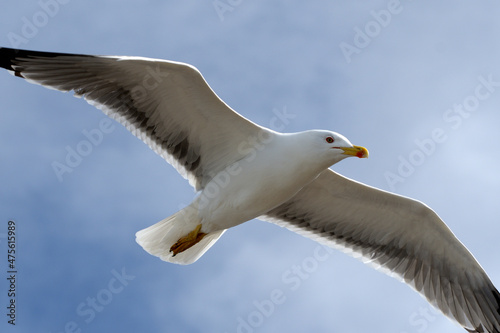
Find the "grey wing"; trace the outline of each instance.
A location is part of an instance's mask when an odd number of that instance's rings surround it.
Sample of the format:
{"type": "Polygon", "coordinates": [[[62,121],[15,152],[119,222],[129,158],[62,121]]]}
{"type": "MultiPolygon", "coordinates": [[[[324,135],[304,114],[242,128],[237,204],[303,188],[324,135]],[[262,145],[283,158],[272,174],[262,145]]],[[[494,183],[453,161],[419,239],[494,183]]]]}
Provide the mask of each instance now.
{"type": "Polygon", "coordinates": [[[176,168],[197,190],[203,188],[208,181],[219,172],[244,156],[239,148],[252,137],[258,136],[259,131],[270,131],[251,122],[235,112],[213,92],[197,69],[187,64],[162,60],[134,57],[97,56],[29,51],[4,48],[0,48],[0,66],[28,81],[65,92],[73,90],[76,96],[82,96],[91,104],[101,109],[105,114],[118,121],[176,168]]]}
{"type": "Polygon", "coordinates": [[[340,249],[355,256],[393,276],[398,277],[424,296],[432,304],[471,332],[500,332],[500,295],[482,268],[468,250],[454,235],[435,212],[420,202],[373,188],[346,178],[330,170],[326,170],[314,181],[299,192],[291,199],[260,218],[288,228],[324,244],[340,249]]]}

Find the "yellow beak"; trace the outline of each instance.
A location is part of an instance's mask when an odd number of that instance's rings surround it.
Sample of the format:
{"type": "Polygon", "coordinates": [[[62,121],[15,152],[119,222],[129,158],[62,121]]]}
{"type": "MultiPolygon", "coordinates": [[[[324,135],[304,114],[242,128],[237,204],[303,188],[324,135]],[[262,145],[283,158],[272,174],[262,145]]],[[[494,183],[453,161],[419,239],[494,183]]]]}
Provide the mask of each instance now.
{"type": "Polygon", "coordinates": [[[359,146],[353,146],[352,148],[350,147],[339,147],[340,149],[344,151],[343,154],[352,156],[356,156],[360,158],[368,158],[369,154],[367,149],[363,147],[359,146]]]}

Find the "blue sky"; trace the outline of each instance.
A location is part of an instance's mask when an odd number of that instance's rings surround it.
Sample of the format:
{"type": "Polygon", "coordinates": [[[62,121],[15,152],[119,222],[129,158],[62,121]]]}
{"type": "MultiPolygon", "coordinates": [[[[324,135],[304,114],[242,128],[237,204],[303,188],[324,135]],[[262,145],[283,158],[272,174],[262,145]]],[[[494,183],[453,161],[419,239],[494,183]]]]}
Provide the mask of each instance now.
{"type": "MultiPolygon", "coordinates": [[[[285,132],[319,128],[335,130],[371,152],[368,160],[348,159],[332,169],[364,183],[419,199],[433,208],[477,258],[495,283],[500,286],[498,205],[500,118],[500,45],[498,41],[500,2],[410,1],[310,1],[293,3],[282,1],[99,1],[44,0],[3,3],[0,15],[0,44],[28,49],[77,53],[144,56],[186,62],[196,66],[219,96],[244,116],[266,127],[276,123],[277,116],[285,132]]],[[[135,232],[169,216],[191,201],[194,191],[176,171],[120,125],[111,125],[99,143],[60,181],[51,165],[65,160],[69,149],[76,149],[86,138],[83,131],[99,130],[104,115],[80,99],[24,82],[3,72],[0,78],[0,259],[1,332],[285,332],[290,331],[427,333],[463,331],[444,317],[433,312],[428,304],[407,286],[339,252],[326,250],[312,241],[265,222],[255,220],[228,231],[198,262],[189,266],[171,265],[145,253],[134,241],[135,232]],[[7,325],[7,221],[17,221],[17,326],[7,325]]]]}

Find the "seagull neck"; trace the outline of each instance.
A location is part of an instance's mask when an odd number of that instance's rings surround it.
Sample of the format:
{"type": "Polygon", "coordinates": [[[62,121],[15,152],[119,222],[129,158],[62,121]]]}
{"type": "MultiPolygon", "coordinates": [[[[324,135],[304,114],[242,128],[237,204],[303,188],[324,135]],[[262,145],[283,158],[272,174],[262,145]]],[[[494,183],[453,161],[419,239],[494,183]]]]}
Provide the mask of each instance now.
{"type": "Polygon", "coordinates": [[[287,160],[287,165],[296,172],[303,174],[309,174],[310,177],[314,177],[320,173],[331,165],[330,161],[325,161],[317,152],[315,148],[311,145],[309,140],[304,135],[302,131],[297,133],[288,133],[280,134],[277,139],[280,149],[280,155],[289,157],[287,160]]]}

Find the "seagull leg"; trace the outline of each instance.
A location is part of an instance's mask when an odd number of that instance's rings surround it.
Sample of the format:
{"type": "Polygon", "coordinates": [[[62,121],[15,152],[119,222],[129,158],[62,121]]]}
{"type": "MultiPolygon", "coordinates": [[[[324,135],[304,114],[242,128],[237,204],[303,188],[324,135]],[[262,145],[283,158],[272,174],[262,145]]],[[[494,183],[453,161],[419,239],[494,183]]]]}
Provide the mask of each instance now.
{"type": "Polygon", "coordinates": [[[180,238],[175,244],[171,246],[170,251],[171,252],[173,252],[173,256],[177,255],[177,254],[186,250],[194,245],[200,241],[206,234],[207,233],[204,233],[200,232],[202,226],[200,223],[195,229],[185,236],[180,238]]]}

